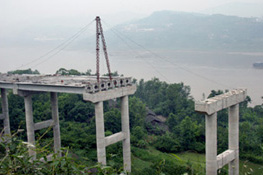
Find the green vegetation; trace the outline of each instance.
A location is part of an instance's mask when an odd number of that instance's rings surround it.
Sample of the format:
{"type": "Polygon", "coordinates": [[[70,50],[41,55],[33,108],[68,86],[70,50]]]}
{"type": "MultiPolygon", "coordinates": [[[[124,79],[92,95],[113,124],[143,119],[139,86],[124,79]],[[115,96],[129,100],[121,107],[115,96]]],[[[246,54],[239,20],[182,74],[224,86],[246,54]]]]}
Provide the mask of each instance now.
{"type": "MultiPolygon", "coordinates": [[[[180,83],[168,84],[155,78],[149,81],[140,80],[135,95],[129,97],[129,107],[132,153],[132,174],[140,175],[141,174],[167,174],[204,174],[205,131],[204,117],[194,111],[194,101],[190,94],[190,87],[180,83]],[[153,124],[145,120],[147,114],[148,108],[156,113],[166,119],[165,124],[168,129],[164,130],[157,124],[153,124]],[[181,153],[186,151],[190,151],[195,153],[181,153]]],[[[81,95],[63,93],[58,95],[61,132],[61,138],[63,147],[67,147],[70,154],[60,160],[55,159],[54,162],[47,165],[40,162],[24,163],[20,161],[19,157],[13,157],[10,155],[19,156],[20,153],[9,154],[8,162],[3,152],[7,149],[2,143],[0,161],[6,163],[6,167],[13,161],[22,163],[29,166],[45,166],[50,169],[56,161],[67,161],[70,167],[77,166],[82,171],[81,167],[94,167],[101,168],[96,163],[96,142],[94,104],[84,101],[81,95]]],[[[240,105],[240,157],[242,160],[240,168],[247,172],[252,168],[254,172],[259,172],[262,167],[251,162],[263,165],[263,105],[259,105],[254,107],[248,107],[248,103],[252,100],[248,96],[247,100],[240,105]]],[[[106,135],[110,135],[121,130],[120,117],[120,101],[114,101],[104,102],[105,126],[106,135]]],[[[23,98],[9,93],[8,97],[9,105],[11,128],[15,132],[18,128],[25,129],[24,103],[23,98]]],[[[50,100],[49,94],[44,94],[33,95],[33,100],[34,118],[35,122],[51,119],[50,100]]],[[[122,149],[121,142],[107,147],[107,161],[111,174],[122,171],[122,149]]],[[[227,149],[227,131],[228,126],[227,111],[224,110],[218,113],[218,154],[227,149]]],[[[39,147],[49,145],[45,147],[50,152],[52,148],[52,131],[48,132],[44,129],[36,132],[36,139],[42,138],[39,142],[39,147]]],[[[15,141],[16,149],[10,148],[10,150],[19,151],[18,147],[22,148],[23,144],[19,141],[15,141]]],[[[223,90],[213,91],[210,93],[210,97],[223,93],[223,90]]],[[[26,140],[25,131],[19,134],[19,140],[26,140]]],[[[226,170],[222,169],[220,174],[224,174],[226,170]]],[[[27,152],[23,147],[22,151],[27,152]]]]}
{"type": "Polygon", "coordinates": [[[69,154],[69,150],[64,148],[61,149],[62,155],[60,158],[57,154],[53,154],[51,158],[53,160],[48,160],[48,154],[50,151],[47,147],[43,147],[39,145],[39,140],[37,141],[36,146],[32,146],[28,143],[21,140],[18,135],[21,130],[19,130],[11,136],[6,139],[7,140],[2,139],[0,143],[0,154],[1,158],[0,165],[0,174],[15,174],[20,175],[24,174],[31,175],[45,175],[54,174],[61,175],[65,174],[88,175],[96,174],[103,175],[109,174],[116,175],[123,172],[121,170],[117,170],[111,167],[107,166],[102,166],[99,164],[93,166],[89,166],[84,163],[80,163],[80,161],[75,159],[69,154]],[[37,156],[36,159],[32,160],[28,153],[28,149],[29,147],[37,152],[37,156]]]}
{"type": "Polygon", "coordinates": [[[8,74],[40,74],[38,70],[32,71],[34,70],[28,69],[24,69],[26,70],[21,70],[9,71],[8,74]]]}
{"type": "MultiPolygon", "coordinates": [[[[178,153],[177,155],[183,162],[187,163],[187,162],[192,164],[192,166],[204,172],[205,172],[205,155],[192,152],[181,152],[183,153],[178,153]]],[[[241,175],[250,174],[260,175],[261,174],[263,169],[263,165],[256,164],[248,161],[240,160],[240,173],[241,175]]],[[[225,166],[223,171],[222,169],[221,172],[226,172],[227,170],[227,166],[225,166]]]]}
{"type": "MultiPolygon", "coordinates": [[[[92,70],[90,69],[89,69],[85,72],[79,72],[78,70],[72,69],[68,69],[70,70],[63,68],[59,68],[61,69],[57,70],[55,74],[66,75],[87,75],[91,76],[91,75],[95,76],[97,74],[92,74],[92,70]]],[[[111,75],[114,76],[119,76],[118,72],[116,70],[115,72],[111,72],[111,75]]],[[[108,72],[107,74],[102,75],[104,76],[109,76],[108,72]]],[[[16,72],[16,74],[21,74],[20,72],[16,72]]]]}
{"type": "Polygon", "coordinates": [[[56,71],[56,74],[65,75],[91,75],[91,71],[89,68],[85,73],[81,72],[80,72],[74,69],[70,69],[68,70],[64,68],[60,68],[60,69],[56,71]]]}

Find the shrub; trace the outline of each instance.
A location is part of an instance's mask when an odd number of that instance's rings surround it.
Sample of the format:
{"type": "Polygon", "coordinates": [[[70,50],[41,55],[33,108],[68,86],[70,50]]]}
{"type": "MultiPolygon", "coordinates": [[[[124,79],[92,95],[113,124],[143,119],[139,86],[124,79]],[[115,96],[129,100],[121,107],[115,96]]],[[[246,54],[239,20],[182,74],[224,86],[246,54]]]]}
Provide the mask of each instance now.
{"type": "Polygon", "coordinates": [[[73,158],[69,156],[69,152],[68,149],[64,148],[61,149],[62,154],[61,158],[58,154],[53,154],[50,161],[48,160],[48,156],[49,151],[44,147],[40,148],[38,143],[39,141],[38,139],[36,146],[32,145],[28,143],[18,139],[16,132],[13,136],[5,140],[2,139],[2,142],[0,142],[0,174],[16,174],[39,175],[44,175],[55,174],[59,175],[66,174],[74,174],[78,175],[83,174],[94,174],[102,175],[106,174],[113,175],[123,173],[121,168],[117,170],[112,167],[108,166],[103,166],[99,164],[92,167],[90,167],[82,162],[77,162],[73,158]],[[31,147],[38,155],[34,161],[28,153],[28,147],[31,147]]]}
{"type": "Polygon", "coordinates": [[[171,134],[167,133],[165,135],[161,136],[159,136],[154,145],[156,149],[157,149],[163,152],[176,152],[180,151],[180,146],[181,148],[179,141],[175,138],[173,138],[171,134]]]}

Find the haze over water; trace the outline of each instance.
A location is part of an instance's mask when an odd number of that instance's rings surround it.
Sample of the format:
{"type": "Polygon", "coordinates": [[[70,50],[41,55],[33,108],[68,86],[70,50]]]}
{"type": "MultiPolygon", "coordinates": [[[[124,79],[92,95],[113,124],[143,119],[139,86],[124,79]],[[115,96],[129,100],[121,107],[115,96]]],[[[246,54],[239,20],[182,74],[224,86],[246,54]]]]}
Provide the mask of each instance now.
{"type": "MultiPolygon", "coordinates": [[[[262,98],[263,94],[262,90],[263,84],[262,78],[263,74],[263,70],[253,68],[252,64],[256,62],[263,62],[263,53],[222,52],[183,51],[176,50],[174,51],[152,51],[161,57],[161,59],[148,52],[136,52],[136,54],[129,51],[123,52],[113,52],[109,51],[109,57],[112,71],[118,71],[118,73],[127,76],[131,76],[139,80],[142,78],[146,80],[156,77],[163,81],[171,83],[178,83],[182,82],[191,87],[191,94],[195,100],[201,100],[204,92],[206,98],[212,90],[221,90],[237,88],[248,88],[248,94],[252,99],[251,106],[262,104],[262,98]]],[[[67,69],[76,69],[83,72],[90,68],[93,74],[95,72],[96,60],[95,52],[91,52],[86,50],[64,50],[59,54],[41,63],[41,59],[27,66],[21,67],[23,64],[28,63],[47,51],[42,48],[0,48],[1,57],[4,58],[0,67],[1,72],[6,72],[11,70],[28,68],[32,65],[32,69],[36,69],[45,74],[54,74],[59,68],[63,67],[67,69]]],[[[106,61],[101,53],[101,73],[107,73],[106,61]]]]}

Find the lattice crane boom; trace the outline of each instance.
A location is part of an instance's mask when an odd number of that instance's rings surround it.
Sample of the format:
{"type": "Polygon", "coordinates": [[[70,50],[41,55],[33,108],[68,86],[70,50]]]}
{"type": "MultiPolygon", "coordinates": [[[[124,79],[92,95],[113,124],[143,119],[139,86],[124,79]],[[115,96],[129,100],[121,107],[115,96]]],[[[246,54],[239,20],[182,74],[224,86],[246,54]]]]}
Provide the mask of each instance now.
{"type": "Polygon", "coordinates": [[[100,57],[100,46],[99,41],[101,35],[101,39],[103,47],[104,54],[106,61],[108,71],[110,80],[112,80],[112,78],[111,73],[109,60],[107,51],[106,42],[104,36],[102,27],[101,23],[100,18],[98,15],[96,18],[96,62],[97,66],[96,64],[97,71],[96,69],[97,77],[97,81],[99,82],[100,73],[99,72],[100,68],[99,70],[100,59],[99,61],[100,57]]]}

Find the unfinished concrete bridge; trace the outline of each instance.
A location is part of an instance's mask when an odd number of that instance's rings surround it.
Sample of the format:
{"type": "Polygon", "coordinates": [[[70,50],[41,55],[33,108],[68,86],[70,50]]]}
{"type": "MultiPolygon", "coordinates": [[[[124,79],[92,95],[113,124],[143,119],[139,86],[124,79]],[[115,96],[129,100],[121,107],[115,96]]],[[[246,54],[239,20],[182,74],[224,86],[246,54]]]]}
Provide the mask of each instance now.
{"type": "MultiPolygon", "coordinates": [[[[96,77],[88,76],[68,76],[46,75],[16,75],[0,74],[0,83],[2,103],[2,114],[0,114],[0,119],[2,119],[4,124],[4,131],[5,135],[10,135],[10,127],[8,105],[7,94],[8,89],[14,90],[12,92],[24,98],[27,136],[27,141],[31,144],[35,145],[35,131],[53,126],[54,144],[54,152],[60,154],[61,143],[60,136],[59,116],[58,107],[57,93],[67,93],[82,94],[85,101],[89,101],[95,104],[97,155],[98,162],[106,166],[106,147],[117,142],[122,141],[123,147],[123,167],[127,172],[131,172],[131,162],[130,139],[129,119],[128,96],[134,94],[136,90],[136,86],[131,81],[131,77],[119,77],[110,79],[103,76],[98,82],[96,77]],[[109,136],[105,137],[104,125],[103,102],[115,98],[121,98],[121,115],[122,131],[109,136]],[[33,123],[32,94],[50,93],[51,99],[52,119],[37,123],[33,123]]],[[[217,170],[228,164],[229,166],[229,174],[234,175],[239,175],[239,104],[245,100],[247,94],[246,90],[238,89],[240,90],[233,90],[225,94],[220,95],[213,98],[195,103],[195,110],[205,114],[206,120],[206,175],[217,175],[217,170]],[[229,149],[217,156],[217,112],[228,107],[229,113],[229,149]]],[[[29,154],[34,160],[36,157],[36,152],[29,148],[29,154]]]]}
{"type": "MultiPolygon", "coordinates": [[[[130,140],[129,119],[128,99],[128,95],[135,94],[136,86],[131,83],[131,78],[127,77],[115,78],[110,79],[101,77],[99,83],[96,77],[88,76],[66,76],[34,75],[16,75],[0,74],[0,83],[2,102],[2,112],[0,118],[4,120],[4,133],[10,136],[10,127],[7,94],[7,89],[12,89],[14,94],[20,95],[24,98],[27,135],[27,140],[30,144],[35,145],[35,131],[53,126],[54,144],[54,152],[60,154],[61,143],[60,136],[59,116],[58,107],[57,93],[65,93],[82,94],[85,101],[89,101],[95,104],[96,128],[97,155],[98,161],[104,165],[106,165],[106,147],[117,142],[122,141],[123,147],[123,163],[124,168],[127,172],[131,172],[130,140]],[[109,136],[105,137],[103,107],[103,101],[110,100],[110,99],[121,98],[121,109],[122,131],[109,136]],[[50,93],[51,98],[52,118],[51,120],[44,121],[37,123],[33,123],[32,99],[32,95],[39,93],[50,93]]],[[[34,160],[36,157],[36,153],[34,150],[29,148],[29,154],[34,160]]]]}

